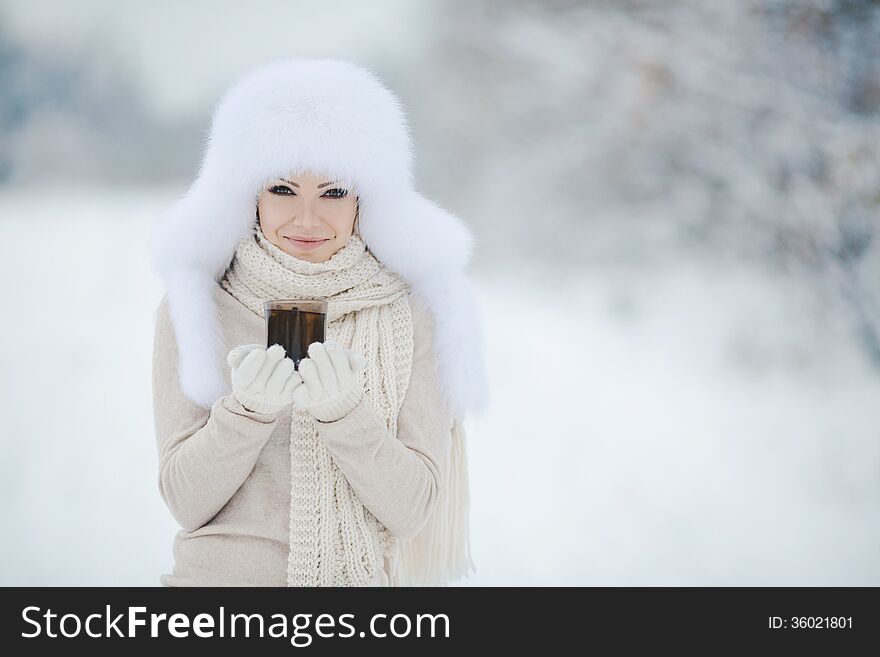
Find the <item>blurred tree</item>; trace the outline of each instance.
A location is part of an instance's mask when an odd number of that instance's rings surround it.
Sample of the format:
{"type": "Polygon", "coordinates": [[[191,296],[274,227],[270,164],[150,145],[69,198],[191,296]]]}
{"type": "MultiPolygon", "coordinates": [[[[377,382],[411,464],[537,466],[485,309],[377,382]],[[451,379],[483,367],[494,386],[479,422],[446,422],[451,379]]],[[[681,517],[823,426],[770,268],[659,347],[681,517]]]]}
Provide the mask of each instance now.
{"type": "Polygon", "coordinates": [[[110,43],[101,40],[82,50],[33,44],[15,39],[0,27],[0,185],[47,176],[67,182],[165,182],[178,180],[193,169],[205,126],[186,125],[181,122],[170,125],[157,121],[144,110],[145,105],[127,70],[127,59],[110,43]]]}
{"type": "Polygon", "coordinates": [[[628,262],[644,264],[698,252],[709,258],[751,263],[799,278],[821,298],[823,308],[847,310],[873,362],[880,368],[880,317],[877,300],[880,283],[880,245],[876,239],[880,193],[880,139],[878,97],[880,74],[880,6],[877,2],[769,0],[729,3],[700,0],[673,2],[461,2],[435,16],[439,36],[422,71],[432,82],[432,115],[418,133],[431,152],[449,154],[426,173],[425,180],[457,191],[450,203],[480,218],[481,252],[501,257],[512,249],[519,264],[535,258],[571,266],[628,262]]]}

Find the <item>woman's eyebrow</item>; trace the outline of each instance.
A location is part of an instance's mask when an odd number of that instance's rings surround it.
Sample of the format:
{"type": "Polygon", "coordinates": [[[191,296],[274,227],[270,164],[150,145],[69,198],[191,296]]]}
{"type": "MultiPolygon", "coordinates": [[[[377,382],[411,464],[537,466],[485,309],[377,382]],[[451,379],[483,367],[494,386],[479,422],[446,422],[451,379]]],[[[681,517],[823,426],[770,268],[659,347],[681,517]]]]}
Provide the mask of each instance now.
{"type": "MultiPolygon", "coordinates": [[[[297,183],[281,178],[283,181],[288,183],[294,186],[295,187],[299,188],[299,185],[297,183]]],[[[320,189],[334,183],[332,182],[327,182],[318,185],[317,188],[320,189]]]]}

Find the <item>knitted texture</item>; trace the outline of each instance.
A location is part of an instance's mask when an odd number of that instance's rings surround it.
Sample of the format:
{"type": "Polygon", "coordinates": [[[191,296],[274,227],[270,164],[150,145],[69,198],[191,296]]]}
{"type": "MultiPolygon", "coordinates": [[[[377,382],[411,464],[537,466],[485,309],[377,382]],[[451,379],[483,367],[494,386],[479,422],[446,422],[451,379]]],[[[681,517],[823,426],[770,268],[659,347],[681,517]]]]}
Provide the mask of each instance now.
{"type": "MultiPolygon", "coordinates": [[[[262,317],[264,301],[276,299],[319,299],[329,301],[325,338],[364,354],[368,365],[361,374],[366,398],[384,420],[391,435],[396,435],[397,417],[406,389],[412,364],[413,342],[412,318],[406,297],[410,289],[406,282],[381,264],[358,235],[353,233],[346,245],[325,262],[313,263],[287,254],[258,231],[239,242],[232,262],[220,284],[250,310],[262,317]]],[[[287,579],[289,586],[373,586],[390,584],[383,559],[391,559],[391,571],[399,549],[395,536],[362,504],[319,437],[314,416],[292,404],[290,445],[291,477],[290,500],[290,544],[287,579]]],[[[322,420],[338,419],[338,412],[322,420]]]]}

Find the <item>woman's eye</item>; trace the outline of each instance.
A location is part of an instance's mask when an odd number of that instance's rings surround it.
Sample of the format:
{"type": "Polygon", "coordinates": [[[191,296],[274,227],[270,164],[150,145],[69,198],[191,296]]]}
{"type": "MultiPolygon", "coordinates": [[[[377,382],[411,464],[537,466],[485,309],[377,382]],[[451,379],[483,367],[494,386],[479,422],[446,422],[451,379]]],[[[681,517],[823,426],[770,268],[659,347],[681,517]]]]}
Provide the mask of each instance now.
{"type": "Polygon", "coordinates": [[[340,188],[334,188],[326,191],[324,195],[330,198],[343,198],[347,196],[348,190],[340,188]]]}
{"type": "Polygon", "coordinates": [[[285,195],[295,195],[293,191],[288,187],[284,185],[277,185],[269,188],[269,191],[274,194],[285,195]]]}

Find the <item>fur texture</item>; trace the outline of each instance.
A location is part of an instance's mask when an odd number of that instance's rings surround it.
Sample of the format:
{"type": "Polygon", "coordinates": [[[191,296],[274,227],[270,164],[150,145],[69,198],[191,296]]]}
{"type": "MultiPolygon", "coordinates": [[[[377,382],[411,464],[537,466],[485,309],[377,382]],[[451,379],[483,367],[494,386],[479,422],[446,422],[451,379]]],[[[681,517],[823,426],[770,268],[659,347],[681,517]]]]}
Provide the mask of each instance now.
{"type": "Polygon", "coordinates": [[[220,367],[226,360],[221,351],[222,337],[212,294],[232,258],[238,241],[252,231],[259,191],[272,178],[309,170],[343,182],[359,197],[359,232],[378,260],[408,281],[418,302],[428,304],[437,323],[435,350],[443,384],[443,393],[457,417],[485,410],[488,400],[481,315],[465,271],[473,249],[473,234],[459,218],[420,195],[414,188],[412,139],[401,102],[373,73],[353,63],[331,59],[284,58],[262,66],[240,79],[225,93],[214,112],[202,162],[191,188],[157,221],[151,243],[151,260],[165,286],[179,347],[181,387],[190,399],[206,408],[227,391],[220,367]]]}

